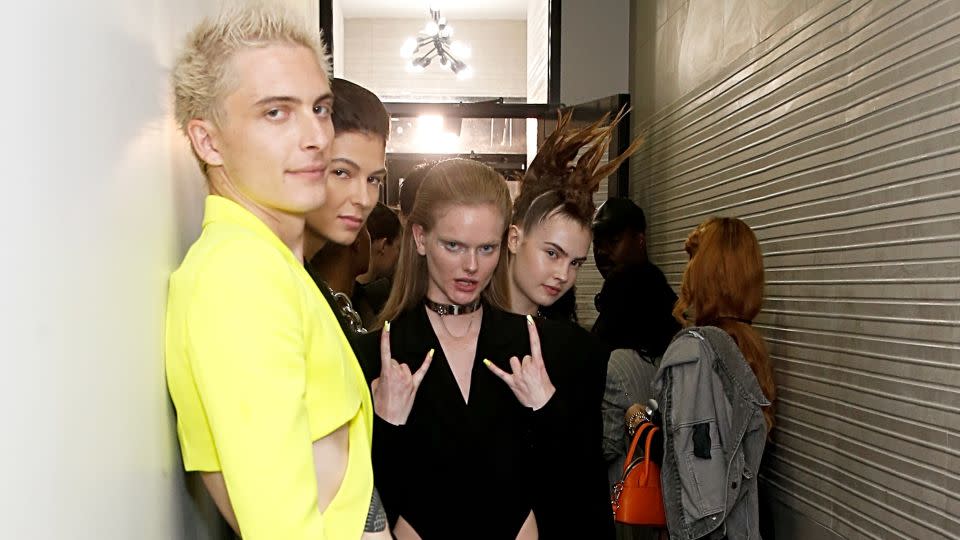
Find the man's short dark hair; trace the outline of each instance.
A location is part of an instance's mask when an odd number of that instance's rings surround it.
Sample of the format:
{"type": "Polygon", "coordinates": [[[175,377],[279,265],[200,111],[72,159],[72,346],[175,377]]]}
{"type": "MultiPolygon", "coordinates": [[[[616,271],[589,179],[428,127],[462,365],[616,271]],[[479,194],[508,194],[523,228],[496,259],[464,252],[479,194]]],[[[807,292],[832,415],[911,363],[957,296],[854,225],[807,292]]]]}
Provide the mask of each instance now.
{"type": "Polygon", "coordinates": [[[643,210],[630,199],[622,197],[608,199],[596,212],[592,225],[594,236],[612,237],[628,229],[642,233],[646,233],[646,222],[643,210]]]}
{"type": "Polygon", "coordinates": [[[390,117],[383,104],[378,97],[366,88],[344,79],[334,78],[331,84],[331,89],[335,97],[332,119],[335,134],[355,132],[379,136],[386,142],[389,138],[390,128],[390,117]]]}
{"type": "Polygon", "coordinates": [[[401,216],[409,216],[412,211],[416,197],[416,193],[427,174],[438,161],[429,161],[417,165],[409,172],[404,177],[400,187],[399,199],[401,216]]]}
{"type": "Polygon", "coordinates": [[[378,203],[371,212],[366,222],[366,226],[370,235],[371,241],[375,241],[384,238],[391,244],[398,238],[401,232],[401,226],[399,218],[394,211],[382,203],[378,203]]]}

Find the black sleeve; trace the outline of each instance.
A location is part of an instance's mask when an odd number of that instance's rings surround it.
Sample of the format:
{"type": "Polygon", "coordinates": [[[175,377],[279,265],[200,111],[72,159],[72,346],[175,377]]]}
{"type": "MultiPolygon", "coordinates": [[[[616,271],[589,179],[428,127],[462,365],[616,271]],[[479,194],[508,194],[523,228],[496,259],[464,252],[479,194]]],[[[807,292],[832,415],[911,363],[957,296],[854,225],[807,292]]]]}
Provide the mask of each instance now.
{"type": "Polygon", "coordinates": [[[379,376],[381,363],[380,354],[380,341],[381,331],[376,331],[358,335],[352,342],[355,354],[363,372],[368,385],[379,376]]]}
{"type": "Polygon", "coordinates": [[[404,426],[395,426],[374,415],[374,422],[372,456],[374,471],[375,485],[379,492],[391,528],[395,526],[399,516],[403,514],[403,498],[396,490],[402,480],[399,478],[397,469],[398,463],[403,461],[402,457],[397,454],[399,448],[404,448],[401,440],[404,430],[404,426]]]}
{"type": "Polygon", "coordinates": [[[544,359],[557,392],[545,407],[534,413],[535,441],[535,456],[541,468],[539,473],[542,484],[541,508],[544,515],[537,514],[542,538],[612,538],[613,528],[607,486],[606,464],[602,454],[602,415],[601,410],[609,353],[592,335],[576,325],[544,322],[540,342],[550,344],[544,346],[544,359]]]}

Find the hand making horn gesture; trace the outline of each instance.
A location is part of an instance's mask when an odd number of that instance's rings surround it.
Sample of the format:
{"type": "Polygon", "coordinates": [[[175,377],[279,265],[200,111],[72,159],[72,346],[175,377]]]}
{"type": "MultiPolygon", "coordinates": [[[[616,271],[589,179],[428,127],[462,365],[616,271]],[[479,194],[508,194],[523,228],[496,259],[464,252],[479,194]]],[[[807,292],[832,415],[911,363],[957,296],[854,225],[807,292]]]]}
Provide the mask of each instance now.
{"type": "Polygon", "coordinates": [[[388,320],[384,325],[380,340],[381,356],[381,375],[371,383],[373,397],[374,409],[377,415],[388,423],[399,426],[405,424],[412,408],[416,393],[431,363],[434,350],[430,350],[427,354],[422,365],[415,373],[411,373],[408,365],[399,363],[392,358],[389,333],[390,329],[390,324],[388,320]]]}
{"type": "Polygon", "coordinates": [[[527,321],[530,343],[531,354],[523,357],[522,361],[515,356],[509,359],[512,373],[505,372],[488,360],[484,359],[484,364],[497,376],[507,384],[518,399],[525,406],[537,410],[543,407],[551,398],[555,392],[555,388],[552,383],[546,370],[543,360],[538,332],[532,317],[527,314],[527,321]]]}

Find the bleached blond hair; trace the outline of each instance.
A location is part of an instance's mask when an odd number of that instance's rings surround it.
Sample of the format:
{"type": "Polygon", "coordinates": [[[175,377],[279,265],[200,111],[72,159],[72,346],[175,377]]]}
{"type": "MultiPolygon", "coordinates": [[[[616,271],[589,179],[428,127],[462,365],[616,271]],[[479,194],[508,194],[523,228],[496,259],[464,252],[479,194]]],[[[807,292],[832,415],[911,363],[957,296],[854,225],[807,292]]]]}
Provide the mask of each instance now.
{"type": "Polygon", "coordinates": [[[301,19],[287,9],[274,5],[257,4],[235,6],[224,10],[217,17],[204,19],[187,37],[185,46],[172,69],[172,81],[174,92],[174,114],[180,128],[186,135],[187,125],[192,119],[205,119],[221,125],[221,100],[231,92],[233,83],[230,62],[234,54],[244,49],[264,47],[273,44],[301,45],[313,51],[322,70],[330,77],[330,62],[320,33],[308,30],[301,19]]]}

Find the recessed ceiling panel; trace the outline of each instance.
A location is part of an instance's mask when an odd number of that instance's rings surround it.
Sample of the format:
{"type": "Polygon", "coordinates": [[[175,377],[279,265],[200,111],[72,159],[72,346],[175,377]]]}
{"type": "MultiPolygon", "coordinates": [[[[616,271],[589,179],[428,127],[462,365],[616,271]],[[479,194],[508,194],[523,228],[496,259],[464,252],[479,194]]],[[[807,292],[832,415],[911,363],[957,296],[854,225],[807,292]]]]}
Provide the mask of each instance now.
{"type": "Polygon", "coordinates": [[[340,4],[345,18],[426,18],[431,3],[446,17],[452,20],[458,19],[526,19],[527,0],[436,0],[432,1],[426,0],[341,0],[340,4]]]}

